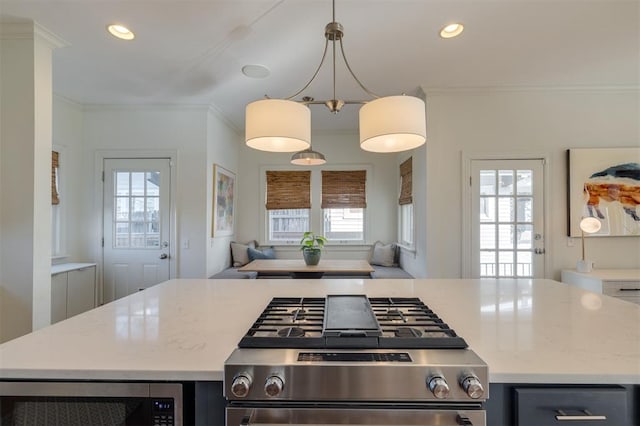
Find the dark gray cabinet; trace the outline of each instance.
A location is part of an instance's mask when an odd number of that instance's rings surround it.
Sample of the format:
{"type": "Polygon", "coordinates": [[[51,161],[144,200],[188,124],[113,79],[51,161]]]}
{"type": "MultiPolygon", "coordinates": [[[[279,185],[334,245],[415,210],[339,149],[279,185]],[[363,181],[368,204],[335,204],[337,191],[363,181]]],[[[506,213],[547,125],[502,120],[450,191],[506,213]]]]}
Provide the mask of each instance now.
{"type": "Polygon", "coordinates": [[[544,426],[548,425],[595,426],[640,426],[640,385],[594,385],[540,384],[514,384],[490,383],[490,397],[486,404],[487,414],[487,424],[491,426],[544,426]]]}
{"type": "Polygon", "coordinates": [[[628,424],[632,425],[627,404],[627,393],[626,389],[619,387],[605,388],[514,388],[514,394],[516,420],[518,426],[542,426],[563,424],[562,422],[577,426],[587,425],[616,426],[628,424]]]}

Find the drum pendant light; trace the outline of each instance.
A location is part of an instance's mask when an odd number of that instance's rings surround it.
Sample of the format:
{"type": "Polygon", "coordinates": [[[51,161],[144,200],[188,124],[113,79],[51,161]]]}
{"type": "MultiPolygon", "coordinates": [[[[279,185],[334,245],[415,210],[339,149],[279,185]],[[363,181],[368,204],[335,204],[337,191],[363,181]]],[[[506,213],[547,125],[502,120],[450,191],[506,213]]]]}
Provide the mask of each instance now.
{"type": "Polygon", "coordinates": [[[303,104],[288,100],[272,99],[266,99],[253,102],[246,106],[246,126],[245,131],[246,143],[249,147],[260,150],[274,152],[293,152],[306,149],[310,146],[311,134],[311,116],[309,108],[303,104]]]}
{"type": "Polygon", "coordinates": [[[296,152],[291,161],[295,164],[303,161],[305,165],[322,164],[326,161],[323,155],[311,149],[311,119],[308,105],[324,105],[336,115],[344,105],[355,104],[363,105],[359,113],[360,143],[362,150],[377,152],[396,152],[413,149],[425,143],[426,139],[426,114],[424,100],[413,96],[392,96],[382,97],[369,90],[356,76],[346,58],[342,41],[344,30],[342,25],[335,21],[335,0],[332,0],[332,20],[325,28],[325,46],[320,63],[310,80],[298,91],[285,99],[273,99],[269,98],[249,103],[246,108],[245,141],[248,146],[259,150],[275,152],[296,152]],[[332,48],[333,94],[332,98],[327,100],[315,100],[307,95],[300,100],[293,100],[308,88],[318,74],[324,63],[330,44],[332,48]],[[339,99],[336,94],[336,56],[338,52],[342,55],[343,62],[350,74],[364,92],[374,99],[369,101],[339,99]]]}

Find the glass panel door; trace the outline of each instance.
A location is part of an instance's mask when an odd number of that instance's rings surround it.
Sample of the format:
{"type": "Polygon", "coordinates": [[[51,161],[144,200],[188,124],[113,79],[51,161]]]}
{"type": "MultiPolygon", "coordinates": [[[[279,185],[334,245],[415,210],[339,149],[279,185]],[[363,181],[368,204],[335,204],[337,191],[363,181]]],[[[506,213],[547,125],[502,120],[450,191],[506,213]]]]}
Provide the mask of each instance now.
{"type": "Polygon", "coordinates": [[[543,199],[543,160],[473,160],[471,169],[472,213],[471,223],[472,259],[472,276],[479,278],[535,278],[544,276],[543,199]]]}

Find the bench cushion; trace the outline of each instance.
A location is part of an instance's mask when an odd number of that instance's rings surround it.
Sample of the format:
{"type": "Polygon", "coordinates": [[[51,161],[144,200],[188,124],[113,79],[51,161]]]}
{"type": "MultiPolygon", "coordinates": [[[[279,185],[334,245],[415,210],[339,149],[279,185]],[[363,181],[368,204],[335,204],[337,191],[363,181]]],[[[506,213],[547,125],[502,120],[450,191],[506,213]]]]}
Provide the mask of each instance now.
{"type": "Polygon", "coordinates": [[[238,268],[228,268],[208,278],[213,279],[253,279],[257,278],[257,272],[242,272],[238,271],[238,268]]]}
{"type": "Polygon", "coordinates": [[[375,271],[370,274],[373,279],[410,279],[415,278],[400,267],[390,267],[384,266],[372,265],[372,267],[375,271]]]}

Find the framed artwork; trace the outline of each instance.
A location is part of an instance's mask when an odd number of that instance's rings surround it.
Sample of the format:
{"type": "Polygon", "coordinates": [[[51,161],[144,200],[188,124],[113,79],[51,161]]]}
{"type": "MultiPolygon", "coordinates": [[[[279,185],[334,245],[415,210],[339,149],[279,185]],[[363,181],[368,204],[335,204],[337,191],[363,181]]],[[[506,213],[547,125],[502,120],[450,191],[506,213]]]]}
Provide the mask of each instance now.
{"type": "Polygon", "coordinates": [[[581,233],[579,226],[581,219],[585,217],[596,217],[601,223],[601,229],[592,236],[640,236],[640,148],[600,148],[596,149],[568,149],[568,236],[573,237],[580,237],[581,233]]]}
{"type": "Polygon", "coordinates": [[[212,237],[225,236],[233,235],[234,225],[235,174],[216,164],[213,164],[213,198],[212,221],[212,237]]]}

